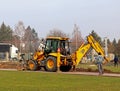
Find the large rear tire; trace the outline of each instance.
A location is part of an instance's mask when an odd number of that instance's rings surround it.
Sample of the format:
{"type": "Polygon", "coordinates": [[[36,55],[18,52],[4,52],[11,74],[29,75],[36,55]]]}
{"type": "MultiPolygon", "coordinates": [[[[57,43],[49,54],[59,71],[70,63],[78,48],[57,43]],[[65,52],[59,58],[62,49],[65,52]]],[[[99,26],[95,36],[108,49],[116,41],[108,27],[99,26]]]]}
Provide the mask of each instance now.
{"type": "Polygon", "coordinates": [[[71,70],[72,66],[71,65],[68,65],[64,66],[60,66],[60,71],[65,72],[67,72],[71,70]]]}
{"type": "Polygon", "coordinates": [[[28,63],[28,68],[32,71],[36,71],[38,69],[38,65],[36,61],[32,60],[29,60],[28,63]]]}
{"type": "Polygon", "coordinates": [[[55,57],[49,56],[45,61],[45,67],[46,71],[52,72],[56,72],[57,70],[57,61],[55,57]]]}

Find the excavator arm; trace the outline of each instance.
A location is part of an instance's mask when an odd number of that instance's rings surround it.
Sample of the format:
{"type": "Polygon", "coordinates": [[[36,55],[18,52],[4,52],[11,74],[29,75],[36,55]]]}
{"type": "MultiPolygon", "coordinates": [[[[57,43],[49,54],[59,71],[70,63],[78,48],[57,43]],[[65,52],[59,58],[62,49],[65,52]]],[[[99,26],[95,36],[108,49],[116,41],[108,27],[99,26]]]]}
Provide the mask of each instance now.
{"type": "Polygon", "coordinates": [[[109,62],[109,58],[107,58],[103,49],[99,43],[94,39],[92,35],[89,35],[87,38],[88,43],[89,43],[94,50],[98,53],[99,53],[103,56],[105,60],[104,63],[109,62]]]}
{"type": "Polygon", "coordinates": [[[72,58],[74,65],[78,65],[81,60],[88,51],[90,49],[91,45],[89,44],[82,44],[78,50],[74,53],[72,54],[72,58]]]}
{"type": "Polygon", "coordinates": [[[92,35],[88,35],[90,36],[87,36],[87,39],[88,43],[86,44],[82,44],[75,53],[72,54],[72,57],[74,65],[78,65],[81,60],[88,51],[89,50],[91,49],[89,48],[93,48],[97,53],[101,53],[101,54],[104,58],[106,61],[103,62],[105,63],[109,61],[109,60],[105,55],[104,51],[100,44],[94,39],[92,35]]]}

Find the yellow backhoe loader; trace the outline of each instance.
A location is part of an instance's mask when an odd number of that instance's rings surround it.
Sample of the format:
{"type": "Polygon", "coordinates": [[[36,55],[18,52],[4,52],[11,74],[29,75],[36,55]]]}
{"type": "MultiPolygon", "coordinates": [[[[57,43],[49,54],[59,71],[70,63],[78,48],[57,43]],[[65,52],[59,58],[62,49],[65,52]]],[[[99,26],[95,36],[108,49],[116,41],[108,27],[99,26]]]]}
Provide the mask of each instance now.
{"type": "Polygon", "coordinates": [[[28,61],[28,68],[31,70],[37,70],[41,68],[42,67],[47,71],[52,72],[56,72],[58,70],[65,72],[70,71],[72,67],[74,67],[79,64],[79,63],[82,59],[85,54],[87,53],[90,48],[93,48],[97,53],[101,53],[104,58],[105,58],[105,62],[108,62],[109,60],[105,55],[103,48],[102,48],[98,42],[94,39],[92,35],[88,35],[90,36],[87,36],[87,42],[86,44],[82,44],[75,53],[70,54],[69,42],[69,38],[55,37],[47,37],[46,39],[45,48],[42,50],[37,50],[33,56],[33,59],[28,61]]]}

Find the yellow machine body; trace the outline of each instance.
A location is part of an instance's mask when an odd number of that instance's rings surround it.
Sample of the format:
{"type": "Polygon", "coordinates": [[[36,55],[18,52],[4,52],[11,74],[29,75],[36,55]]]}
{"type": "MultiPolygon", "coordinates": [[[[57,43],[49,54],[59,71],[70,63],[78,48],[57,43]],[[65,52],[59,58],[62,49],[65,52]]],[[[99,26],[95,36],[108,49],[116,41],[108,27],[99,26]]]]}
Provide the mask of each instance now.
{"type": "MultiPolygon", "coordinates": [[[[48,71],[54,72],[58,70],[65,71],[69,71],[73,66],[77,66],[84,56],[88,51],[91,47],[92,48],[98,53],[101,53],[104,58],[105,58],[105,62],[108,62],[109,60],[105,55],[104,51],[100,44],[94,39],[92,35],[88,35],[90,36],[87,36],[87,43],[85,44],[83,43],[78,49],[75,53],[69,54],[69,53],[67,54],[66,50],[64,50],[66,46],[65,43],[66,45],[67,41],[69,46],[69,38],[55,37],[47,37],[46,40],[48,42],[46,42],[44,51],[39,51],[35,52],[34,57],[33,55],[33,60],[34,60],[38,61],[36,62],[38,66],[43,66],[47,72],[48,71]],[[63,53],[61,52],[62,50],[62,46],[61,44],[65,45],[63,47],[63,53]]],[[[34,67],[36,66],[31,66],[34,67]]],[[[34,62],[33,64],[35,64],[34,62]]]]}

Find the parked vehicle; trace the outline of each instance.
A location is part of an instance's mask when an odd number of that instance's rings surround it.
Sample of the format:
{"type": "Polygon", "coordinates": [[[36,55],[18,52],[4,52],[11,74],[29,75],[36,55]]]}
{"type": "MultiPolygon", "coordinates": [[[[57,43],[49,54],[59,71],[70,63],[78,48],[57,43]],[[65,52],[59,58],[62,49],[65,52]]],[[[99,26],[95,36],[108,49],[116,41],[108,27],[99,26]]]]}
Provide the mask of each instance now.
{"type": "Polygon", "coordinates": [[[7,43],[0,43],[0,54],[2,55],[0,55],[2,58],[3,59],[7,58],[8,56],[8,59],[15,60],[19,59],[18,58],[18,48],[11,44],[7,43]]]}

